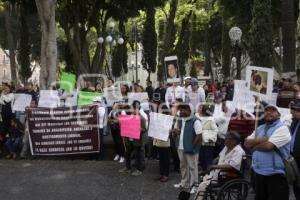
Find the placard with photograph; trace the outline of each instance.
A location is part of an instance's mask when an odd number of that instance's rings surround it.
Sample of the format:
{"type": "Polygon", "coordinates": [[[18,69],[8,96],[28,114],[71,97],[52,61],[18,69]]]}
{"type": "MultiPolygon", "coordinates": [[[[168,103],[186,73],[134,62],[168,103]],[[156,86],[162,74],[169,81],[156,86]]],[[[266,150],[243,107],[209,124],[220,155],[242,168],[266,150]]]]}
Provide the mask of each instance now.
{"type": "Polygon", "coordinates": [[[170,57],[165,57],[164,62],[165,60],[165,69],[167,81],[169,83],[180,82],[180,76],[179,69],[178,60],[177,56],[168,56],[170,57]]]}
{"type": "Polygon", "coordinates": [[[248,87],[250,91],[253,95],[259,96],[263,98],[271,98],[272,96],[273,84],[274,70],[271,68],[267,68],[251,66],[247,66],[246,69],[246,80],[248,83],[248,87]]]}

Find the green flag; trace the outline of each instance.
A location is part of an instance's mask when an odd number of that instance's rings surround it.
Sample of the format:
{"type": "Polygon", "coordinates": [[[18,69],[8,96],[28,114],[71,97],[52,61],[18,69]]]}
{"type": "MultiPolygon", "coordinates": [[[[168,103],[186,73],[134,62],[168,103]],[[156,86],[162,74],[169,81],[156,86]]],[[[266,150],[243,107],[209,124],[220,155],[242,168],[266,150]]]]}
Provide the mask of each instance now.
{"type": "Polygon", "coordinates": [[[61,76],[60,83],[60,88],[63,89],[68,92],[72,92],[74,89],[74,88],[76,81],[76,75],[72,74],[73,73],[69,73],[63,72],[61,76]]]}
{"type": "Polygon", "coordinates": [[[96,100],[101,99],[102,95],[103,95],[102,93],[90,92],[80,91],[78,101],[78,105],[80,106],[85,105],[89,105],[95,103],[96,100]]]}

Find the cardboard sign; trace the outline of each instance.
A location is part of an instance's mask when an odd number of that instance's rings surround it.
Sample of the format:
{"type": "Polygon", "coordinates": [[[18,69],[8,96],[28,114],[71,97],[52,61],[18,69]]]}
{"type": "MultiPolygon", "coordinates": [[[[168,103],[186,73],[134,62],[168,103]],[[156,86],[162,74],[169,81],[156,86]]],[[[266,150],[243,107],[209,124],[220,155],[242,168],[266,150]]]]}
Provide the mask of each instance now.
{"type": "Polygon", "coordinates": [[[118,118],[119,119],[121,136],[124,137],[136,139],[140,139],[141,129],[141,120],[140,116],[134,115],[119,115],[118,118]]]}

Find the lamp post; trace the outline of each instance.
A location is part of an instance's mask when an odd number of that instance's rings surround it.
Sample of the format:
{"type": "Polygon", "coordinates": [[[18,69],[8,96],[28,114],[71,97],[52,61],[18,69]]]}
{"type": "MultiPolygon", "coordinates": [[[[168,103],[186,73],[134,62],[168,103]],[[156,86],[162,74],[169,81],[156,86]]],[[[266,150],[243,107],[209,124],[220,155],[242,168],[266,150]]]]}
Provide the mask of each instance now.
{"type": "Polygon", "coordinates": [[[110,71],[112,67],[112,46],[116,46],[117,44],[122,45],[124,43],[124,39],[121,37],[116,37],[116,33],[115,35],[113,28],[114,29],[115,24],[114,22],[110,22],[108,28],[109,28],[108,33],[108,34],[105,38],[105,40],[101,35],[98,39],[98,43],[102,44],[105,43],[109,45],[108,62],[109,69],[108,72],[109,77],[111,77],[110,71]]]}
{"type": "Polygon", "coordinates": [[[235,26],[229,30],[229,35],[232,45],[234,49],[234,54],[236,62],[237,73],[236,78],[239,79],[241,78],[241,56],[240,47],[242,34],[242,30],[239,27],[235,26]]]}

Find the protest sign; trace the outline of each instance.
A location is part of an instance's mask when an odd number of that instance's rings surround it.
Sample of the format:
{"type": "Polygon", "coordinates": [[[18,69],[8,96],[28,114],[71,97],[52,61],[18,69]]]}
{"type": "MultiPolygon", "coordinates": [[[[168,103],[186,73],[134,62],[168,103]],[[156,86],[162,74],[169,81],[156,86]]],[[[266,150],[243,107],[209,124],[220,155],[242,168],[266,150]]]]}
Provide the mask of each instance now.
{"type": "Polygon", "coordinates": [[[57,108],[53,109],[45,108],[29,108],[27,113],[29,133],[30,144],[32,155],[62,155],[88,153],[98,153],[100,149],[100,141],[98,126],[98,117],[97,106],[90,106],[67,108],[57,108]]]}
{"type": "Polygon", "coordinates": [[[102,93],[93,92],[89,92],[81,91],[79,92],[78,105],[80,106],[85,105],[89,105],[93,104],[98,100],[100,100],[101,102],[102,93]]]}
{"type": "Polygon", "coordinates": [[[157,139],[164,141],[168,141],[169,137],[169,132],[172,127],[174,117],[169,115],[165,115],[165,114],[151,112],[150,115],[150,122],[148,132],[148,136],[157,139]]]}
{"type": "Polygon", "coordinates": [[[140,139],[141,127],[141,120],[140,116],[136,115],[119,115],[118,118],[119,119],[121,136],[124,137],[136,139],[140,139]]]}
{"type": "Polygon", "coordinates": [[[40,90],[40,95],[38,105],[38,107],[51,108],[55,108],[60,106],[60,99],[58,95],[58,91],[56,90],[40,90]]]}
{"type": "Polygon", "coordinates": [[[65,101],[65,105],[63,106],[67,107],[70,107],[77,106],[78,98],[78,92],[76,91],[74,91],[70,93],[67,97],[65,101]]]}
{"type": "Polygon", "coordinates": [[[25,112],[25,108],[30,106],[32,100],[32,96],[28,94],[18,94],[18,93],[14,95],[13,109],[14,111],[18,111],[25,112]]]}
{"type": "Polygon", "coordinates": [[[148,98],[149,100],[148,93],[146,92],[143,92],[139,93],[128,93],[128,100],[129,98],[128,102],[131,106],[134,100],[135,102],[135,100],[140,102],[141,104],[141,108],[142,106],[143,110],[148,111],[149,109],[149,103],[148,98]]]}
{"type": "Polygon", "coordinates": [[[271,94],[271,98],[269,97],[262,97],[262,100],[269,104],[276,105],[277,105],[277,101],[278,93],[273,93],[271,94]]]}
{"type": "Polygon", "coordinates": [[[234,94],[233,101],[231,109],[232,109],[238,108],[253,114],[256,103],[255,105],[255,99],[253,95],[247,86],[248,85],[247,81],[243,80],[234,80],[234,94]]]}
{"type": "Polygon", "coordinates": [[[180,77],[178,61],[178,57],[176,56],[169,56],[164,58],[165,65],[165,69],[167,81],[169,83],[180,82],[180,77]]]}
{"type": "Polygon", "coordinates": [[[271,99],[273,87],[273,83],[274,71],[272,68],[265,68],[261,67],[247,66],[246,71],[246,80],[248,83],[248,87],[250,91],[252,94],[257,96],[271,99]]]}
{"type": "Polygon", "coordinates": [[[75,75],[71,73],[63,72],[61,75],[60,84],[60,88],[68,92],[72,92],[74,89],[74,88],[76,81],[76,75],[75,75]]]}
{"type": "Polygon", "coordinates": [[[119,102],[123,100],[123,98],[121,92],[120,87],[110,87],[108,88],[104,88],[104,96],[106,100],[108,106],[112,106],[115,102],[119,102]]]}

